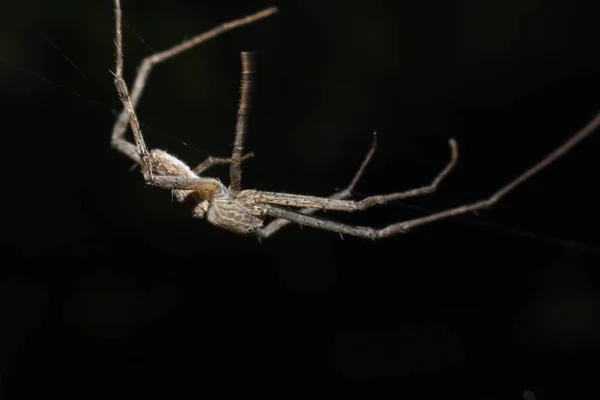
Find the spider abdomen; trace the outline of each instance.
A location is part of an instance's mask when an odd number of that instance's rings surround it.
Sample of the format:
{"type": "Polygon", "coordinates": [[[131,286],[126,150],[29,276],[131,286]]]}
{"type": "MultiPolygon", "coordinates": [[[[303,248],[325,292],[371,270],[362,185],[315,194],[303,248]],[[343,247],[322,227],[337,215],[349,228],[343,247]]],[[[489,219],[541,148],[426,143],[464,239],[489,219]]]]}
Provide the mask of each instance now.
{"type": "Polygon", "coordinates": [[[207,220],[214,225],[220,228],[225,229],[237,234],[246,235],[252,234],[256,230],[262,228],[263,224],[262,218],[256,216],[257,212],[254,207],[250,207],[235,199],[225,198],[215,198],[209,205],[208,211],[206,215],[207,220]]]}

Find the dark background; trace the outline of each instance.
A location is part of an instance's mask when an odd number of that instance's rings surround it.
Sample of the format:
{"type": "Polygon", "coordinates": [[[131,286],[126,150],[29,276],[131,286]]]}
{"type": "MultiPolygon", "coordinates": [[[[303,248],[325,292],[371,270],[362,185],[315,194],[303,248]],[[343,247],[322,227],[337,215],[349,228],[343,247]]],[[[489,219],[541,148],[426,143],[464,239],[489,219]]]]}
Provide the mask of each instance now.
{"type": "MultiPolygon", "coordinates": [[[[0,250],[0,394],[11,399],[59,393],[65,398],[105,399],[109,396],[202,396],[211,393],[278,394],[284,398],[302,389],[324,394],[321,386],[370,398],[384,389],[397,398],[521,399],[592,398],[600,353],[600,247],[597,185],[600,133],[589,138],[568,155],[487,211],[418,228],[410,233],[375,242],[292,225],[264,243],[234,235],[194,219],[165,192],[145,188],[139,170],[109,146],[110,131],[120,105],[112,84],[114,22],[112,1],[37,1],[5,1],[0,8],[0,86],[2,125],[2,238],[0,250]]],[[[357,190],[357,197],[400,190],[427,183],[448,160],[447,138],[457,138],[461,154],[458,167],[436,194],[356,214],[328,213],[328,217],[354,224],[380,226],[484,197],[535,162],[588,122],[600,109],[600,5],[597,1],[475,0],[432,2],[398,1],[142,1],[124,0],[125,70],[130,83],[140,59],[224,21],[277,4],[279,15],[227,34],[154,69],[138,111],[149,146],[164,148],[193,165],[210,154],[224,156],[231,151],[238,95],[240,50],[258,51],[257,83],[246,146],[257,155],[245,164],[244,187],[327,196],[348,182],[369,146],[373,129],[378,131],[380,148],[357,190]]],[[[216,168],[210,173],[227,180],[227,168],[216,168]]]]}

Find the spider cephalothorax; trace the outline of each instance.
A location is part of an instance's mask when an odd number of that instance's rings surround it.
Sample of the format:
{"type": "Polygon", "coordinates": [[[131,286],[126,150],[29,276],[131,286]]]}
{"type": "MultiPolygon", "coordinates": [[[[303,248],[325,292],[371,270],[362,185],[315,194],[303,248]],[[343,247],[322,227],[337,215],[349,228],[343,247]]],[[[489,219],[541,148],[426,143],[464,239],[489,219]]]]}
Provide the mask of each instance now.
{"type": "Polygon", "coordinates": [[[593,131],[600,123],[600,115],[544,159],[501,188],[491,196],[482,200],[411,220],[394,223],[380,229],[349,225],[317,217],[311,215],[321,210],[358,211],[395,200],[418,196],[432,193],[453,168],[458,158],[457,144],[452,138],[449,142],[451,151],[451,159],[429,185],[396,193],[371,196],[361,200],[350,200],[354,188],[375,151],[376,143],[375,139],[363,162],[348,186],[343,190],[327,198],[305,195],[241,189],[242,162],[253,155],[243,155],[246,122],[249,109],[254,67],[253,53],[242,53],[241,97],[238,111],[234,145],[231,158],[209,157],[193,169],[163,150],[148,151],[135,110],[152,67],[203,42],[229,30],[252,23],[277,12],[276,8],[269,8],[243,18],[220,25],[164,51],[148,56],[142,61],[130,93],[123,77],[123,55],[120,0],[115,0],[116,36],[116,60],[115,85],[124,108],[114,126],[111,141],[114,147],[140,165],[145,182],[151,186],[172,190],[174,198],[179,201],[191,204],[193,217],[204,218],[215,226],[240,234],[267,238],[291,222],[338,233],[373,239],[388,237],[431,222],[489,207],[526,180],[556,160],[593,131]],[[230,165],[230,186],[226,187],[218,179],[200,175],[212,166],[225,164],[230,165]],[[124,137],[128,124],[133,132],[134,143],[127,141],[124,137]],[[274,219],[263,227],[263,220],[268,217],[274,219]]]}

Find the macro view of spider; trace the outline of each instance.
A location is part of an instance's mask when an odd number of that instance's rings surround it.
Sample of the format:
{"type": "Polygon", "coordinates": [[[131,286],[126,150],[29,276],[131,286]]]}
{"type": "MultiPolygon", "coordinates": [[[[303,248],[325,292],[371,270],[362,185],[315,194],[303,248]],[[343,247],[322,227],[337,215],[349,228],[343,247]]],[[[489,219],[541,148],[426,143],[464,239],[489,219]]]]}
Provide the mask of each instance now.
{"type": "Polygon", "coordinates": [[[327,198],[307,195],[263,191],[251,189],[242,189],[242,163],[253,154],[244,154],[244,138],[252,88],[252,77],[255,67],[252,53],[247,52],[241,53],[242,63],[241,94],[238,111],[233,150],[230,158],[209,157],[193,169],[169,153],[158,149],[148,150],[140,126],[135,109],[139,101],[152,67],[222,33],[260,20],[276,13],[277,8],[269,8],[243,18],[225,23],[161,52],[150,55],[142,61],[130,92],[123,77],[122,11],[120,0],[115,0],[115,33],[116,53],[115,86],[124,108],[113,127],[111,143],[113,147],[140,165],[144,180],[148,186],[171,190],[175,199],[192,205],[193,217],[204,218],[213,225],[240,234],[268,238],[290,223],[364,238],[375,239],[389,237],[432,222],[490,207],[515,188],[563,155],[600,125],[600,115],[542,160],[502,187],[488,198],[415,219],[393,223],[380,229],[346,224],[314,216],[317,211],[328,210],[354,212],[392,201],[432,193],[455,166],[458,156],[457,143],[450,138],[450,160],[443,170],[428,185],[396,193],[370,196],[360,200],[349,199],[357,183],[374,153],[376,146],[376,136],[364,160],[348,186],[343,190],[327,198]],[[201,175],[214,165],[230,165],[230,186],[225,186],[219,179],[201,175]],[[135,142],[126,141],[125,134],[129,125],[135,142]]]}

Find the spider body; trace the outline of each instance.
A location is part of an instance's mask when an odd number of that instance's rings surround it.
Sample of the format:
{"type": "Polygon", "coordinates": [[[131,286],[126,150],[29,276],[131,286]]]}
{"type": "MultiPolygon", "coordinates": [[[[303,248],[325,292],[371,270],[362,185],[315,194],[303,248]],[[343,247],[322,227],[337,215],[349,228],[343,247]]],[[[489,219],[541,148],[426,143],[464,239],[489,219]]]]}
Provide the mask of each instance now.
{"type": "Polygon", "coordinates": [[[170,190],[177,201],[191,204],[193,217],[203,218],[217,227],[239,234],[268,238],[290,223],[371,239],[379,239],[405,232],[417,226],[487,208],[498,202],[505,195],[563,155],[600,125],[600,115],[555,150],[487,198],[414,219],[390,224],[380,229],[350,225],[321,218],[311,215],[322,210],[330,210],[351,212],[360,211],[392,201],[433,193],[454,167],[458,157],[457,145],[453,138],[449,140],[451,155],[449,162],[428,185],[395,193],[370,196],[359,201],[350,199],[354,188],[372,157],[376,147],[375,135],[371,147],[351,182],[346,188],[328,197],[250,190],[242,190],[242,162],[253,154],[243,155],[244,139],[252,89],[252,75],[255,70],[253,53],[242,52],[242,76],[240,88],[241,94],[238,110],[233,150],[230,158],[209,157],[193,169],[164,150],[148,150],[135,110],[152,67],[205,41],[228,31],[251,23],[276,13],[277,9],[272,7],[240,19],[225,23],[161,52],[150,55],[142,61],[130,92],[123,76],[123,46],[121,26],[121,0],[115,0],[116,66],[114,84],[124,108],[114,125],[111,140],[113,147],[140,165],[143,177],[147,185],[170,190]],[[229,165],[230,184],[227,188],[220,180],[202,175],[206,170],[217,165],[229,165]],[[124,139],[128,126],[132,131],[134,143],[124,139]],[[263,227],[263,221],[267,218],[272,219],[263,227]]]}
{"type": "Polygon", "coordinates": [[[212,224],[218,227],[238,234],[247,235],[262,227],[264,217],[260,218],[261,214],[259,207],[245,204],[242,200],[245,191],[239,193],[240,197],[235,195],[216,178],[209,178],[199,177],[182,161],[163,150],[155,149],[149,152],[150,165],[154,173],[161,176],[176,177],[192,179],[200,178],[205,180],[198,184],[196,188],[192,190],[172,189],[173,196],[177,201],[191,206],[193,218],[204,218],[212,224]]]}

